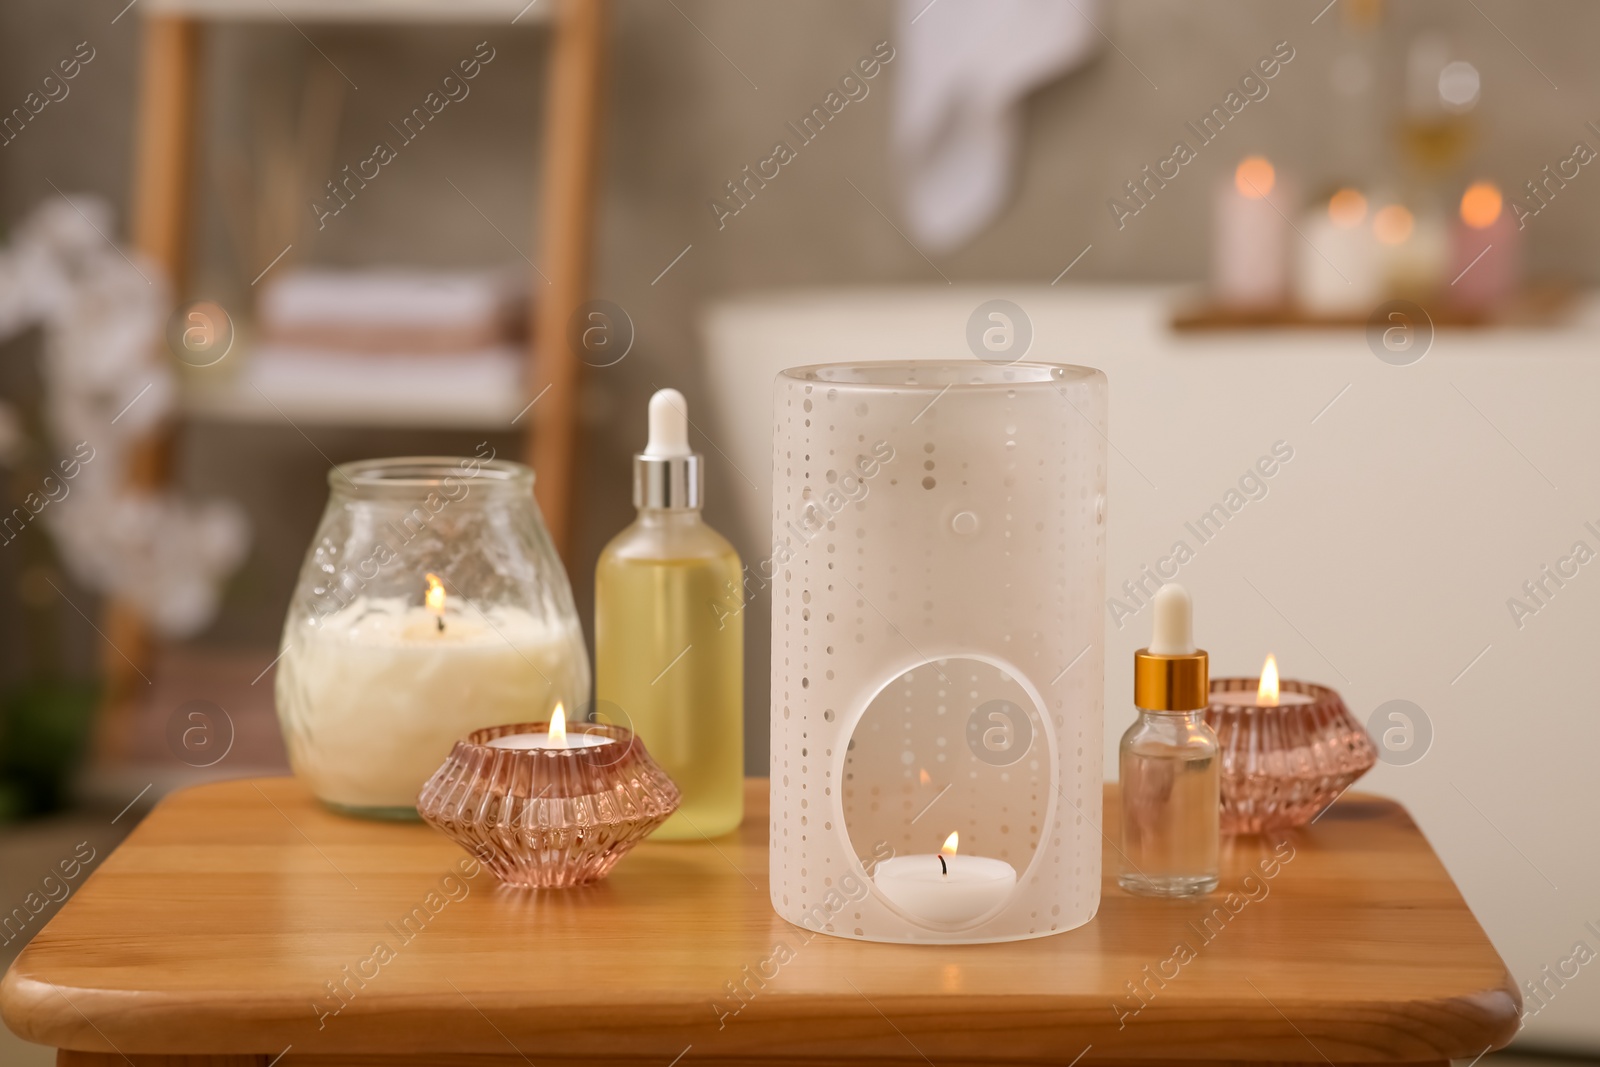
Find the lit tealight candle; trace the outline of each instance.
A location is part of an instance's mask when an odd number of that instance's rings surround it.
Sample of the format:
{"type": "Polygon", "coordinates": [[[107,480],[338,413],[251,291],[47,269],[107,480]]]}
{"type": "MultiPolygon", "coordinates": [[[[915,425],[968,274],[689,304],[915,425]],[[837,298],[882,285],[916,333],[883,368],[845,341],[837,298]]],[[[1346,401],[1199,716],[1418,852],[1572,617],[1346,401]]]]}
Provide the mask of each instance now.
{"type": "Polygon", "coordinates": [[[1285,692],[1281,691],[1279,675],[1274,655],[1268,654],[1264,663],[1257,690],[1253,694],[1248,690],[1213,691],[1210,695],[1210,700],[1213,705],[1262,708],[1285,706],[1298,706],[1314,703],[1315,698],[1310,695],[1293,691],[1285,692]]]}
{"type": "Polygon", "coordinates": [[[1391,293],[1417,297],[1430,296],[1449,280],[1446,276],[1450,247],[1448,228],[1444,219],[1435,211],[1421,207],[1416,214],[1400,203],[1390,203],[1375,212],[1372,224],[1373,234],[1380,246],[1380,256],[1384,264],[1385,281],[1391,293]]]}
{"type": "Polygon", "coordinates": [[[920,854],[886,859],[877,865],[874,877],[876,888],[896,907],[908,914],[930,922],[953,924],[970,922],[998,908],[1012,891],[1016,881],[1015,868],[1003,861],[986,857],[958,855],[958,833],[951,832],[938,854],[920,854]]]}
{"type": "Polygon", "coordinates": [[[600,735],[585,733],[569,734],[566,729],[564,707],[558,702],[552,715],[548,732],[510,734],[487,741],[488,747],[523,750],[540,749],[564,750],[596,747],[613,743],[613,739],[600,735]]]}
{"type": "Polygon", "coordinates": [[[1367,198],[1356,188],[1341,188],[1326,203],[1313,206],[1300,225],[1305,240],[1297,242],[1295,285],[1298,304],[1309,314],[1328,317],[1365,316],[1380,300],[1381,284],[1374,238],[1364,223],[1368,213],[1367,198]]]}

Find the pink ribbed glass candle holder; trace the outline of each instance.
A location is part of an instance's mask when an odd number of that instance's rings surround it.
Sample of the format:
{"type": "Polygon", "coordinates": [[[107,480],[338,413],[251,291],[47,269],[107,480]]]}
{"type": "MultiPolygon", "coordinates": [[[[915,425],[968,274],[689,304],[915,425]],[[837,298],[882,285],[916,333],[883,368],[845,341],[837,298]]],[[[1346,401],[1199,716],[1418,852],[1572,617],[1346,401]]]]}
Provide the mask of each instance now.
{"type": "Polygon", "coordinates": [[[1211,681],[1212,702],[1204,716],[1218,737],[1221,751],[1221,829],[1223,833],[1246,834],[1301,825],[1315,817],[1376,762],[1376,748],[1360,723],[1353,718],[1337,692],[1324,686],[1290,680],[1283,681],[1278,706],[1257,706],[1255,699],[1259,678],[1224,678],[1211,681]]]}
{"type": "Polygon", "coordinates": [[[470,851],[506,884],[534,888],[560,888],[585,884],[606,877],[619,860],[679,807],[680,791],[630,730],[609,724],[583,723],[568,726],[568,747],[497,748],[490,742],[515,735],[549,734],[549,723],[526,723],[481,728],[456,744],[448,759],[422,788],[416,806],[422,818],[470,851]]]}

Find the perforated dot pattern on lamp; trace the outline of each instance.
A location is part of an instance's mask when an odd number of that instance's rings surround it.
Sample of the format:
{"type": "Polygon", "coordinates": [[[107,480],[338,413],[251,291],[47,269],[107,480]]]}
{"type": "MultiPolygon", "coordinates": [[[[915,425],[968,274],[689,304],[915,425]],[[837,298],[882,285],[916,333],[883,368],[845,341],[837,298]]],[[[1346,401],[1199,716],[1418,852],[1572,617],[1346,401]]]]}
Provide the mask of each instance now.
{"type": "Polygon", "coordinates": [[[930,361],[825,365],[786,370],[776,383],[773,483],[772,631],[771,882],[774,909],[789,922],[831,934],[874,941],[955,943],[1014,940],[1067,931],[1092,919],[1100,900],[1106,379],[1094,369],[1052,364],[930,361]],[[938,896],[969,855],[1000,861],[1015,870],[1015,885],[963,908],[922,907],[880,887],[885,864],[931,883],[917,891],[938,896]],[[960,845],[947,873],[938,854],[953,832],[960,845]]]}

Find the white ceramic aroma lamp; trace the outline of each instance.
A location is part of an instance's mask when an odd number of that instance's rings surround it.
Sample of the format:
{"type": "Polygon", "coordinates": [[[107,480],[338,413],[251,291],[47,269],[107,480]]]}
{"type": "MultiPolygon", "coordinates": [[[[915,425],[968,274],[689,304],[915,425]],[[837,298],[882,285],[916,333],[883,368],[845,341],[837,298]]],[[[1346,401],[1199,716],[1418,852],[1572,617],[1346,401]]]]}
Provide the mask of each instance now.
{"type": "Polygon", "coordinates": [[[774,908],[787,920],[813,930],[871,941],[969,943],[1023,939],[1069,930],[1094,917],[1100,893],[1106,378],[1098,370],[1050,363],[874,362],[795,368],[778,376],[775,401],[773,557],[754,568],[753,582],[770,582],[773,616],[771,883],[774,908]]]}

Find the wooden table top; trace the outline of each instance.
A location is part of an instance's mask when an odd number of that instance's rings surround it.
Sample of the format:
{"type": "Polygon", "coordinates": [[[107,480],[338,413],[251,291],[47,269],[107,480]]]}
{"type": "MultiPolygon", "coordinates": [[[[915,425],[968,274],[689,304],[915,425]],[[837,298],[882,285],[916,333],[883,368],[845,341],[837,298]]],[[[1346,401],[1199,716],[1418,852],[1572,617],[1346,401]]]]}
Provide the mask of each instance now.
{"type": "MultiPolygon", "coordinates": [[[[465,852],[425,825],[355,821],[324,810],[291,778],[209,784],[168,796],[91,876],[22,953],[0,985],[0,1011],[15,1033],[48,1046],[112,1054],[62,1060],[108,1064],[141,1054],[249,1054],[226,1062],[265,1064],[292,1045],[281,1066],[345,1063],[652,1063],[781,1059],[920,1064],[1166,1060],[1431,1063],[1504,1045],[1516,1031],[1521,999],[1505,967],[1408,813],[1393,800],[1348,794],[1313,825],[1275,838],[1225,841],[1222,888],[1200,901],[1134,899],[1107,878],[1098,918],[1080,929],[1034,941],[959,947],[878,945],[811,934],[778,918],[768,902],[766,780],[751,780],[744,828],[716,842],[643,844],[596,887],[538,893],[502,888],[485,869],[464,876],[465,852]]],[[[1116,837],[1116,786],[1106,786],[1106,833],[1116,837]]]]}

